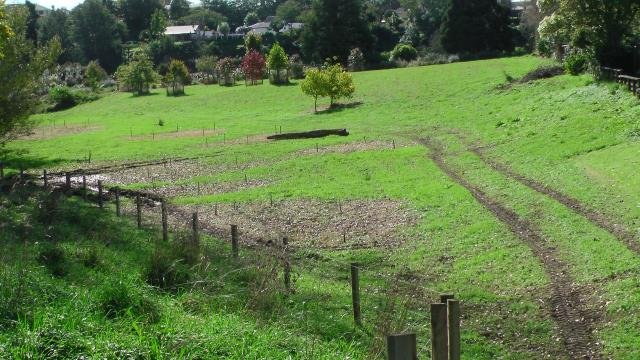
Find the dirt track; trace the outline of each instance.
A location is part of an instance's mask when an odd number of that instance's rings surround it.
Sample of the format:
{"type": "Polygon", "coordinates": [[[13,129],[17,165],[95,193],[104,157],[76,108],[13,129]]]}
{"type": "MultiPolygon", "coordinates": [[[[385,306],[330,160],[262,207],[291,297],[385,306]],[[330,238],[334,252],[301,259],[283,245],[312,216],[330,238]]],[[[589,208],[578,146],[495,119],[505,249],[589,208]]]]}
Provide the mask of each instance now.
{"type": "Polygon", "coordinates": [[[551,313],[558,326],[566,348],[567,356],[571,359],[600,359],[601,346],[593,339],[593,333],[597,320],[594,312],[590,311],[587,306],[582,293],[570,275],[568,265],[561,260],[556,250],[547,243],[540,231],[527,221],[521,218],[517,214],[486,194],[468,181],[446,163],[444,151],[441,145],[430,139],[424,139],[420,142],[429,149],[431,158],[444,173],[455,182],[468,190],[473,197],[509,228],[511,232],[524,242],[539,259],[549,277],[551,294],[548,306],[551,313]]]}

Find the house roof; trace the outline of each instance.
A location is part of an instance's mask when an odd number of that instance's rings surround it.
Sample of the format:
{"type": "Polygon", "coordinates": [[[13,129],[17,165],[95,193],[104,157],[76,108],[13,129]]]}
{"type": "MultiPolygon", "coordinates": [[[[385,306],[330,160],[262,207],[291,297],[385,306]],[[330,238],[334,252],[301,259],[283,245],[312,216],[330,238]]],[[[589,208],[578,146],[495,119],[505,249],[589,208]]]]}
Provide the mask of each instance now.
{"type": "Polygon", "coordinates": [[[248,27],[254,30],[259,29],[266,29],[270,28],[271,24],[270,22],[258,22],[258,23],[251,25],[248,27]]]}
{"type": "Polygon", "coordinates": [[[196,34],[198,30],[199,26],[197,25],[185,25],[183,26],[168,26],[165,31],[165,35],[183,35],[196,34]]]}
{"type": "Polygon", "coordinates": [[[304,27],[304,23],[294,22],[293,23],[289,23],[285,24],[281,30],[279,31],[284,32],[291,30],[298,30],[303,28],[304,27]]]}

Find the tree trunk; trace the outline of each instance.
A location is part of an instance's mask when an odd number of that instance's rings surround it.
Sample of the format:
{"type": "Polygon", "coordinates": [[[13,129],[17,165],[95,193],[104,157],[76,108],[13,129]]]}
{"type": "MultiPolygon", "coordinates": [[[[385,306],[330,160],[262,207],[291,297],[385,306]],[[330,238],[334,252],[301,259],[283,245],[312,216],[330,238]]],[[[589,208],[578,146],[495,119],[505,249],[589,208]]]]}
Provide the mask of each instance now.
{"type": "Polygon", "coordinates": [[[316,95],[315,99],[314,110],[315,113],[317,113],[317,103],[318,97],[316,95]]]}

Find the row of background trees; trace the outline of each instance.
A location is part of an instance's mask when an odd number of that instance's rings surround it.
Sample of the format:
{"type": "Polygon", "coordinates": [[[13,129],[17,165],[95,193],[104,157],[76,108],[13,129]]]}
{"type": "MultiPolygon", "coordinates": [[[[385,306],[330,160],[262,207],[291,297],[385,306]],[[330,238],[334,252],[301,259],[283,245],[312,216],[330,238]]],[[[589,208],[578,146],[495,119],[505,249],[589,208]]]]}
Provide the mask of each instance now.
{"type": "Polygon", "coordinates": [[[28,37],[38,44],[44,44],[57,36],[64,50],[57,62],[77,62],[85,64],[92,60],[98,60],[107,71],[112,72],[123,62],[127,62],[127,50],[145,43],[151,50],[154,64],[167,63],[172,58],[182,59],[193,69],[198,56],[242,56],[242,40],[225,38],[187,42],[176,41],[162,36],[166,25],[197,25],[227,33],[270,16],[275,16],[272,26],[274,33],[264,35],[265,46],[278,41],[288,54],[299,54],[306,63],[320,63],[326,58],[336,56],[345,64],[352,49],[360,48],[369,67],[387,67],[390,53],[398,43],[408,44],[429,53],[453,53],[467,56],[494,55],[512,51],[518,46],[532,50],[532,34],[528,34],[518,20],[511,17],[508,7],[502,6],[494,0],[203,0],[198,6],[192,7],[187,0],[164,1],[158,0],[87,0],[71,10],[56,9],[46,16],[39,17],[32,4],[26,3],[30,11],[28,37]],[[304,30],[277,31],[289,22],[301,22],[305,24],[304,30]]]}

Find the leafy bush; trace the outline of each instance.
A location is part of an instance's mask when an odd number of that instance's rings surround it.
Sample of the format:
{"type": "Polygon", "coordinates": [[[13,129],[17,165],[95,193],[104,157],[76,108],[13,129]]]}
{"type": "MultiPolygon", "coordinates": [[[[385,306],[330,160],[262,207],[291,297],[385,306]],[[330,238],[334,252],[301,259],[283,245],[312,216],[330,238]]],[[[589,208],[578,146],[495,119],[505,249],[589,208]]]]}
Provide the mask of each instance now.
{"type": "Polygon", "coordinates": [[[97,61],[90,61],[85,70],[85,84],[95,90],[100,86],[101,82],[107,78],[107,74],[105,70],[101,67],[97,61]]]}
{"type": "Polygon", "coordinates": [[[289,59],[286,53],[280,44],[276,42],[272,47],[268,54],[267,61],[267,65],[270,71],[276,71],[275,76],[270,72],[270,82],[275,84],[288,83],[289,81],[288,77],[282,78],[280,77],[281,70],[287,69],[289,65],[289,59]]]}
{"type": "Polygon", "coordinates": [[[262,80],[265,72],[266,64],[265,58],[258,51],[252,50],[247,53],[243,59],[241,66],[244,76],[245,80],[252,85],[256,85],[259,80],[262,80]]]}
{"type": "Polygon", "coordinates": [[[65,255],[64,251],[59,247],[55,245],[46,245],[45,248],[40,251],[37,258],[39,263],[43,265],[50,271],[53,276],[60,277],[66,275],[67,271],[67,267],[65,255]]]}
{"type": "Polygon", "coordinates": [[[255,51],[260,52],[262,48],[262,36],[259,34],[251,32],[245,36],[244,41],[245,50],[247,54],[252,51],[255,51]]]}
{"type": "Polygon", "coordinates": [[[204,82],[206,84],[211,84],[216,82],[215,76],[216,74],[217,58],[213,56],[204,56],[196,59],[196,69],[205,75],[204,82]]]}
{"type": "Polygon", "coordinates": [[[569,54],[565,59],[564,62],[564,67],[566,72],[572,75],[578,75],[583,73],[589,70],[590,65],[592,64],[593,58],[586,53],[582,52],[577,52],[569,54]]]}
{"type": "Polygon", "coordinates": [[[360,49],[359,48],[355,48],[350,51],[350,53],[348,57],[348,62],[349,70],[352,71],[360,71],[364,70],[364,55],[360,49]]]}
{"type": "Polygon", "coordinates": [[[166,75],[165,80],[167,84],[167,95],[179,95],[184,94],[184,86],[190,81],[188,69],[183,61],[173,59],[169,64],[166,75]]]}
{"type": "Polygon", "coordinates": [[[147,55],[143,53],[137,53],[132,61],[128,64],[121,65],[116,72],[116,76],[120,85],[120,91],[130,91],[137,95],[149,93],[151,85],[156,82],[159,76],[155,71],[153,67],[153,64],[147,55]]]}
{"type": "Polygon", "coordinates": [[[327,65],[320,69],[314,68],[307,71],[305,80],[301,83],[301,88],[304,94],[314,97],[315,101],[314,109],[317,113],[317,101],[319,97],[330,97],[330,106],[333,107],[338,99],[343,98],[350,98],[356,90],[351,75],[344,70],[340,64],[334,65],[327,65]]]}
{"type": "Polygon", "coordinates": [[[299,55],[295,54],[290,57],[289,62],[289,66],[291,77],[295,79],[303,79],[305,75],[304,72],[304,65],[299,55]]]}
{"type": "Polygon", "coordinates": [[[138,291],[131,288],[126,284],[121,282],[114,282],[107,285],[103,288],[98,296],[99,306],[108,318],[117,318],[129,314],[135,317],[142,318],[150,322],[155,322],[159,320],[160,314],[157,305],[144,296],[138,291]]]}
{"type": "Polygon", "coordinates": [[[74,93],[72,89],[66,86],[57,86],[49,90],[49,98],[51,102],[55,104],[54,107],[55,110],[61,110],[70,108],[77,105],[76,99],[74,93]]]}
{"type": "Polygon", "coordinates": [[[216,72],[218,76],[218,83],[222,86],[230,86],[235,85],[235,76],[234,72],[237,67],[234,59],[228,57],[219,60],[216,67],[216,72]]]}
{"type": "Polygon", "coordinates": [[[418,57],[418,53],[416,49],[412,45],[400,43],[395,47],[391,53],[391,57],[392,61],[396,61],[400,60],[408,62],[414,60],[418,57]]]}
{"type": "Polygon", "coordinates": [[[150,258],[145,273],[145,277],[148,284],[161,289],[170,290],[177,290],[181,288],[186,287],[191,278],[191,270],[188,265],[195,263],[198,259],[198,254],[197,249],[186,247],[175,247],[172,249],[164,249],[155,251],[150,258]]]}

